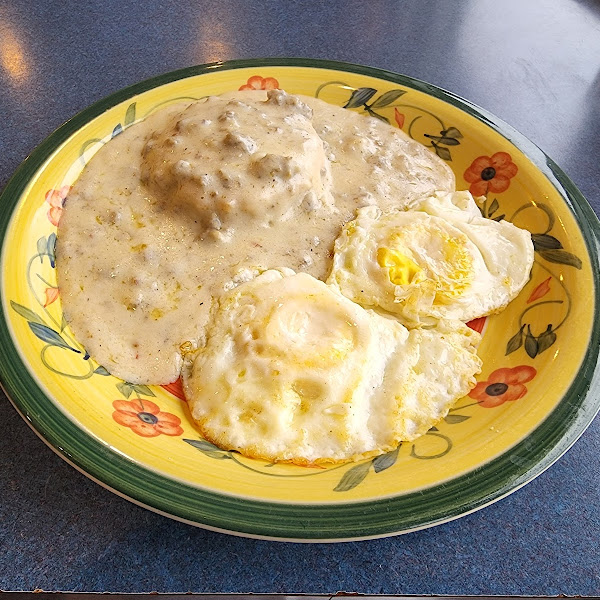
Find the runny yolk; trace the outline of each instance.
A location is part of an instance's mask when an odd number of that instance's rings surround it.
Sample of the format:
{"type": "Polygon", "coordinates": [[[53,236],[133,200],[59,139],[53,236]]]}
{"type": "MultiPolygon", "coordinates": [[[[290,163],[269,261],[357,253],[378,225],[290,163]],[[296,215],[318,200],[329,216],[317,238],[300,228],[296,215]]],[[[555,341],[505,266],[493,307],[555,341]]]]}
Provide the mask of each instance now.
{"type": "Polygon", "coordinates": [[[412,259],[396,250],[394,250],[384,247],[380,247],[377,251],[377,260],[380,267],[387,267],[389,279],[393,285],[406,285],[412,283],[416,275],[422,270],[412,259]]]}

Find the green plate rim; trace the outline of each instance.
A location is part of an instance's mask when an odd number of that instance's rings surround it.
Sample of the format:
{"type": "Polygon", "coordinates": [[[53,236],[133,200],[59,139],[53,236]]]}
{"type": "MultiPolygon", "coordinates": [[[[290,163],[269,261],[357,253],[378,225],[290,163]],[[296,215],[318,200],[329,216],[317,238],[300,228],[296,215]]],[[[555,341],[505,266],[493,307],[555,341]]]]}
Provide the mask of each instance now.
{"type": "MultiPolygon", "coordinates": [[[[421,529],[452,520],[484,507],[525,485],[554,463],[583,433],[600,408],[600,370],[598,364],[600,341],[600,319],[594,321],[587,350],[577,375],[559,405],[530,435],[504,454],[464,475],[417,492],[376,500],[329,504],[290,504],[246,499],[206,490],[170,479],[120,455],[82,430],[43,393],[14,345],[6,319],[7,301],[0,287],[2,310],[0,317],[0,383],[18,412],[42,439],[64,459],[93,480],[121,496],[161,514],[195,525],[232,534],[276,540],[315,542],[344,541],[382,537],[421,529]]],[[[5,235],[15,207],[30,179],[55,149],[83,125],[113,106],[154,87],[212,71],[277,66],[335,70],[379,78],[423,92],[452,105],[481,121],[503,136],[524,153],[553,184],[577,220],[586,244],[593,271],[595,314],[598,310],[600,283],[599,245],[600,225],[594,212],[583,196],[558,166],[527,138],[489,112],[450,92],[413,78],[377,68],[329,60],[298,58],[264,58],[213,63],[185,68],[160,75],[117,91],[80,112],[45,139],[19,167],[0,196],[0,237],[3,241],[0,261],[3,265],[5,235]]]]}

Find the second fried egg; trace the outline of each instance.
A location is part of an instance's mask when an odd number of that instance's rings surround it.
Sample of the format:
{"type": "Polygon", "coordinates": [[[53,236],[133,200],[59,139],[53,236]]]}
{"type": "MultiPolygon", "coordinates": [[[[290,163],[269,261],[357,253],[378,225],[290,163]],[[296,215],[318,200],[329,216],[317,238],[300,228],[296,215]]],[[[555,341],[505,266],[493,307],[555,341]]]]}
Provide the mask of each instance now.
{"type": "Polygon", "coordinates": [[[471,389],[482,364],[475,351],[480,336],[459,322],[441,322],[434,328],[408,330],[397,321],[360,307],[324,283],[306,274],[283,269],[267,271],[223,295],[216,305],[206,341],[184,373],[184,385],[191,412],[204,437],[223,448],[236,450],[250,457],[301,464],[355,460],[391,451],[403,440],[411,440],[423,434],[449,411],[450,406],[471,389]]]}
{"type": "Polygon", "coordinates": [[[466,321],[500,311],[513,299],[528,281],[534,254],[530,233],[506,221],[498,222],[481,217],[473,199],[467,191],[447,194],[441,193],[424,199],[410,211],[383,211],[376,207],[367,207],[358,210],[356,219],[347,224],[336,242],[333,269],[327,282],[336,285],[345,296],[366,307],[379,307],[396,315],[409,327],[421,323],[431,323],[440,318],[448,318],[466,321]]]}

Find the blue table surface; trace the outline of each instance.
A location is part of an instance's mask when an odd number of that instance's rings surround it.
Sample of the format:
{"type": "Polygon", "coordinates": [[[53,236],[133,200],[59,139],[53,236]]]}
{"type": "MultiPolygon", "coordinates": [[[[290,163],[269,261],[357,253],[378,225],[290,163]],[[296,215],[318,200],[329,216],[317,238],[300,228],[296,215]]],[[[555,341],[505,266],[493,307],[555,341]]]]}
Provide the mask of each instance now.
{"type": "MultiPolygon", "coordinates": [[[[556,161],[600,213],[600,3],[582,0],[521,0],[397,1],[223,0],[219,2],[159,0],[0,1],[0,189],[21,162],[54,129],[89,104],[125,86],[174,69],[213,61],[270,56],[297,56],[335,59],[383,68],[425,80],[475,102],[521,131],[556,161]]],[[[0,589],[136,592],[225,592],[286,593],[479,594],[600,595],[600,419],[596,420],[563,458],[527,486],[488,508],[435,528],[386,539],[338,544],[291,544],[240,538],[194,528],[142,509],[100,487],[62,461],[36,437],[0,392],[0,589]]]]}

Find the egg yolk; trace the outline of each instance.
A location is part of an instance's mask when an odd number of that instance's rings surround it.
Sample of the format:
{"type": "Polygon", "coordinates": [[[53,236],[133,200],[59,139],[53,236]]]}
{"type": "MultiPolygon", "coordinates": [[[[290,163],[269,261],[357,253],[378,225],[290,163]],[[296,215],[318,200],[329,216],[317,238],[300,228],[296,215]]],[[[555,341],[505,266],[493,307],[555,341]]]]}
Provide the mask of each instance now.
{"type": "Polygon", "coordinates": [[[380,267],[384,268],[388,268],[388,275],[392,284],[397,285],[407,285],[413,282],[414,278],[422,269],[411,259],[397,250],[393,250],[385,247],[380,247],[377,252],[377,260],[380,267]]]}
{"type": "Polygon", "coordinates": [[[287,297],[279,303],[269,316],[263,330],[258,333],[258,342],[262,349],[263,354],[280,357],[284,356],[293,363],[307,367],[318,367],[329,368],[343,361],[355,348],[358,341],[355,323],[339,304],[334,304],[328,296],[310,295],[298,297],[287,297]]]}
{"type": "Polygon", "coordinates": [[[409,285],[419,289],[421,293],[430,296],[433,303],[438,305],[447,304],[462,296],[472,283],[473,275],[473,258],[468,249],[466,236],[451,236],[441,230],[419,227],[408,228],[388,238],[391,246],[378,247],[377,260],[379,266],[387,269],[390,282],[394,285],[403,286],[409,285]],[[422,268],[406,254],[416,256],[423,248],[428,249],[422,268]]]}

